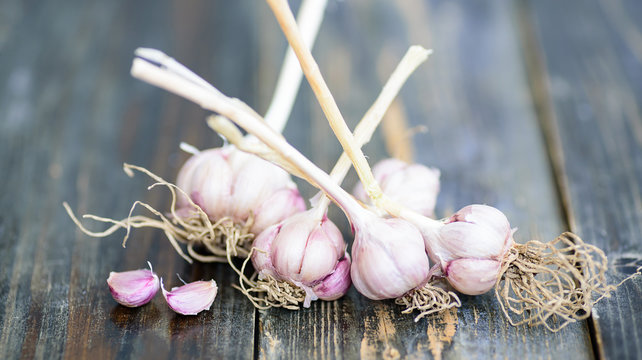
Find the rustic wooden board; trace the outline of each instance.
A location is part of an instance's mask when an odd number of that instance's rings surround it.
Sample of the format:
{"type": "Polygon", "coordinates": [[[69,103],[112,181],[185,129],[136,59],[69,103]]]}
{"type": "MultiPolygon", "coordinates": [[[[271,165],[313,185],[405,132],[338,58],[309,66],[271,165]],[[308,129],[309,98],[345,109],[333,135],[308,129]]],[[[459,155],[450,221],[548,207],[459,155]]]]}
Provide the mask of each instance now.
{"type": "MultiPolygon", "coordinates": [[[[533,67],[533,75],[543,81],[539,86],[549,94],[541,99],[544,118],[551,134],[550,143],[560,169],[559,180],[568,203],[568,210],[573,229],[587,241],[604,249],[611,261],[610,281],[615,283],[632,273],[642,264],[642,143],[642,25],[642,3],[635,1],[568,1],[563,4],[553,1],[535,1],[527,3],[533,27],[532,35],[539,43],[534,55],[541,55],[542,62],[533,67]]],[[[642,353],[642,278],[638,277],[620,287],[613,297],[600,302],[594,310],[592,321],[597,353],[601,358],[618,359],[638,359],[642,353]]]]}
{"type": "MultiPolygon", "coordinates": [[[[211,62],[213,50],[228,42],[219,36],[201,52],[202,34],[209,32],[210,16],[221,21],[220,5],[209,1],[191,2],[193,13],[184,14],[182,5],[165,2],[46,1],[42,3],[14,2],[17,18],[1,48],[0,83],[0,165],[3,188],[0,215],[1,258],[0,263],[0,358],[137,358],[218,357],[251,358],[254,351],[255,309],[228,285],[234,279],[224,265],[190,267],[174,251],[158,231],[136,231],[125,250],[120,245],[123,233],[96,241],[78,232],[60,205],[66,199],[79,213],[90,212],[107,216],[125,217],[133,200],[143,199],[160,208],[168,205],[165,191],[145,191],[150,181],[141,175],[131,180],[121,171],[124,160],[151,168],[160,175],[172,179],[185,156],[177,151],[180,140],[187,140],[204,147],[218,144],[202,122],[205,113],[131,78],[128,74],[134,48],[144,45],[185,52],[192,67],[252,96],[256,74],[249,65],[244,73],[229,71],[237,65],[217,66],[211,62]],[[176,273],[189,280],[215,278],[221,289],[211,311],[195,317],[179,317],[168,308],[160,294],[150,304],[137,310],[121,307],[111,299],[105,281],[110,270],[121,271],[145,267],[148,259],[170,287],[177,284],[176,273]]],[[[230,20],[218,22],[220,31],[235,32],[241,42],[253,29],[238,25],[231,19],[245,16],[246,8],[225,6],[230,20]]]]}
{"type": "MultiPolygon", "coordinates": [[[[441,168],[443,184],[437,213],[447,215],[468,203],[485,203],[500,207],[519,229],[517,240],[525,241],[534,238],[551,239],[559,234],[565,227],[546,150],[532,104],[526,76],[519,53],[519,41],[511,7],[506,3],[400,2],[394,5],[386,1],[353,1],[330,5],[315,52],[321,67],[345,117],[354,125],[374,99],[383,83],[409,45],[417,43],[435,49],[435,53],[408,82],[395,111],[406,118],[412,126],[425,125],[430,131],[414,138],[418,161],[441,168]]],[[[560,357],[584,359],[592,356],[590,337],[585,323],[578,323],[555,335],[542,328],[512,327],[507,323],[492,294],[476,297],[464,297],[464,307],[443,317],[414,322],[412,316],[404,315],[394,303],[369,301],[352,290],[346,298],[330,304],[318,303],[303,311],[270,310],[261,314],[258,341],[260,358],[388,357],[417,358],[522,358],[560,357]]],[[[304,89],[291,126],[297,129],[289,139],[324,168],[329,169],[339,154],[339,146],[327,147],[331,133],[310,92],[304,89]]],[[[381,141],[379,137],[366,150],[373,162],[385,156],[381,141]]]]}
{"type": "MultiPolygon", "coordinates": [[[[122,232],[106,239],[91,239],[77,230],[60,207],[64,199],[77,211],[124,218],[132,202],[140,198],[161,209],[167,206],[168,194],[160,189],[145,191],[150,182],[143,175],[130,179],[121,171],[123,161],[142,165],[171,181],[187,156],[177,149],[181,140],[202,148],[221,145],[203,123],[204,110],[128,77],[133,50],[140,45],[164,49],[230,95],[239,97],[263,114],[267,107],[286,43],[263,1],[46,1],[39,3],[7,0],[0,15],[0,182],[5,190],[0,195],[0,358],[222,358],[515,358],[593,358],[590,330],[597,341],[597,357],[634,358],[640,353],[640,279],[630,283],[598,307],[592,328],[579,322],[554,335],[541,328],[513,327],[504,319],[493,296],[465,297],[462,309],[416,323],[390,301],[371,302],[352,289],[344,300],[317,303],[299,312],[276,309],[259,312],[230,285],[236,278],[225,265],[186,264],[159,232],[137,230],[125,250],[120,245],[122,232]],[[127,309],[114,303],[104,285],[109,272],[143,267],[148,259],[170,287],[178,283],[175,272],[187,280],[216,278],[220,293],[211,311],[195,317],[181,317],[169,310],[160,295],[142,309],[127,309]]],[[[487,203],[503,210],[518,229],[517,240],[553,238],[570,225],[588,241],[604,247],[622,265],[640,260],[640,194],[642,134],[639,107],[641,99],[639,27],[631,14],[640,14],[640,7],[632,1],[572,8],[586,17],[576,24],[569,22],[552,2],[532,4],[505,2],[396,1],[362,1],[330,2],[315,53],[344,114],[352,126],[361,117],[408,46],[415,43],[436,49],[433,56],[409,82],[392,112],[413,126],[426,125],[430,132],[413,137],[417,161],[441,168],[443,185],[437,211],[443,217],[469,203],[487,203]],[[544,68],[552,100],[550,114],[540,111],[548,92],[532,101],[530,86],[539,73],[527,73],[520,49],[527,55],[544,51],[544,68]],[[560,201],[555,178],[561,183],[567,210],[560,201]],[[550,134],[545,140],[537,116],[550,134]],[[556,145],[555,135],[568,141],[556,145]],[[554,173],[548,153],[558,166],[554,173]]],[[[330,169],[340,152],[308,87],[304,85],[285,136],[324,169],[330,169]]],[[[373,162],[385,156],[383,143],[378,135],[366,150],[373,162]]],[[[611,281],[623,278],[634,267],[621,265],[611,272],[611,281]]],[[[349,236],[347,224],[336,208],[331,215],[349,236]]],[[[302,184],[303,193],[313,195],[312,188],[302,184]]]]}

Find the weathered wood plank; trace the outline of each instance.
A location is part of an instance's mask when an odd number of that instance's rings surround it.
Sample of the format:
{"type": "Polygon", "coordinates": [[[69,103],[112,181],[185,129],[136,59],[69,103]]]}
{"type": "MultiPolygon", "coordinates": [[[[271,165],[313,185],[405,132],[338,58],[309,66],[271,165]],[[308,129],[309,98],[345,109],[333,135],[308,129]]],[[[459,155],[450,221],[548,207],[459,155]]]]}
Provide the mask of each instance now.
{"type": "MultiPolygon", "coordinates": [[[[464,308],[441,318],[414,322],[391,302],[372,302],[351,291],[345,300],[314,304],[311,309],[298,312],[271,310],[261,314],[258,328],[254,330],[254,309],[229,285],[235,278],[223,265],[186,265],[157,232],[138,231],[125,250],[119,247],[120,236],[95,241],[77,232],[60,207],[61,200],[69,200],[77,211],[109,215],[126,214],[133,199],[143,199],[162,209],[168,199],[163,191],[145,192],[146,178],[129,179],[119,170],[123,161],[144,165],[170,180],[186,156],[176,150],[181,139],[202,148],[218,144],[202,122],[203,110],[129,78],[127,73],[133,49],[140,45],[164,48],[231,95],[240,97],[261,112],[265,110],[285,44],[265,5],[245,2],[45,2],[40,4],[12,1],[7,8],[15,16],[0,25],[0,167],[3,189],[0,204],[0,358],[17,357],[252,357],[254,349],[259,357],[394,357],[425,358],[550,357],[584,358],[592,356],[585,324],[577,324],[555,335],[538,328],[512,328],[503,318],[492,295],[464,299],[464,308]],[[175,271],[188,279],[215,278],[222,289],[211,313],[189,318],[173,315],[160,297],[144,308],[132,310],[116,306],[103,284],[109,271],[142,267],[148,259],[173,286],[175,271]]],[[[331,2],[316,53],[341,107],[352,124],[362,115],[407,45],[418,43],[435,48],[436,53],[407,86],[398,105],[412,125],[428,125],[430,133],[415,137],[418,161],[442,168],[443,188],[437,211],[443,216],[472,201],[498,206],[519,229],[517,239],[552,238],[565,227],[518,51],[517,27],[509,3],[396,2],[331,2]]],[[[603,145],[596,149],[581,138],[557,152],[580,165],[567,167],[573,222],[588,241],[603,245],[625,264],[625,259],[640,260],[639,244],[631,240],[639,232],[640,126],[639,51],[637,27],[629,27],[616,7],[586,11],[600,22],[600,11],[616,18],[604,26],[619,57],[596,57],[599,71],[584,64],[568,74],[558,49],[545,48],[558,121],[559,132],[577,139],[576,127],[596,110],[615,115],[611,128],[600,122],[586,133],[603,145]],[[594,163],[609,171],[593,180],[582,176],[594,163]],[[587,91],[569,100],[568,89],[576,84],[587,91]],[[609,84],[608,97],[594,89],[609,84]],[[614,234],[607,244],[602,228],[614,234]]],[[[286,137],[323,167],[329,169],[340,152],[305,84],[286,137]]],[[[640,297],[639,281],[626,286],[611,300],[598,308],[600,351],[613,357],[639,354],[639,342],[614,350],[617,339],[638,339],[634,304],[627,299],[640,297]],[[632,309],[618,316],[614,307],[620,303],[632,309]],[[620,330],[630,320],[632,327],[620,330]]],[[[366,149],[373,160],[384,156],[380,139],[366,149]]],[[[559,9],[546,3],[534,16],[541,21],[559,9]]],[[[580,55],[589,55],[593,45],[572,38],[580,55]]],[[[538,28],[550,44],[557,35],[543,23],[538,28]]],[[[633,268],[623,266],[612,274],[613,281],[633,268]]],[[[333,216],[347,230],[345,222],[335,210],[333,216]]]]}
{"type": "MultiPolygon", "coordinates": [[[[596,1],[567,2],[535,1],[526,4],[531,11],[532,35],[539,43],[540,64],[533,63],[533,75],[547,95],[542,98],[543,117],[554,136],[550,137],[551,150],[560,166],[559,179],[563,193],[567,200],[569,217],[572,221],[572,227],[585,241],[599,246],[608,254],[611,264],[608,280],[614,283],[634,272],[636,267],[642,265],[642,137],[642,41],[642,25],[639,20],[642,16],[642,3],[635,1],[596,1]]],[[[642,354],[642,279],[638,277],[620,287],[613,297],[600,302],[594,310],[592,320],[597,351],[600,358],[619,359],[636,359],[642,354]]]]}
{"type": "MultiPolygon", "coordinates": [[[[410,125],[428,125],[429,133],[414,138],[417,161],[442,168],[442,189],[437,212],[444,216],[469,203],[487,203],[502,209],[520,230],[516,239],[524,241],[534,238],[551,239],[565,228],[546,151],[531,101],[525,70],[521,64],[517,27],[512,18],[512,8],[505,2],[468,3],[407,1],[395,3],[384,1],[355,1],[330,4],[314,53],[344,115],[353,126],[374,99],[383,83],[409,45],[417,43],[435,49],[435,53],[408,83],[399,103],[410,125]]],[[[400,314],[400,308],[390,301],[379,302],[369,301],[351,290],[346,298],[327,304],[319,303],[297,312],[270,310],[260,315],[259,344],[261,358],[386,357],[433,358],[587,358],[593,355],[585,323],[575,324],[555,335],[542,328],[513,327],[504,319],[493,296],[465,297],[462,309],[441,318],[413,322],[413,316],[400,314]]],[[[316,101],[305,87],[290,124],[293,133],[285,132],[290,141],[325,169],[329,169],[340,153],[316,101]]],[[[381,140],[377,138],[366,150],[373,162],[385,156],[381,140]]],[[[333,218],[345,224],[343,218],[336,211],[333,218]]]]}
{"type": "MultiPolygon", "coordinates": [[[[251,358],[254,351],[254,308],[229,284],[235,279],[224,265],[187,265],[157,231],[136,231],[125,250],[120,247],[122,233],[102,240],[91,239],[77,231],[60,206],[65,199],[78,211],[118,217],[126,215],[133,200],[142,199],[161,209],[167,206],[168,195],[162,191],[146,192],[150,180],[140,176],[130,180],[122,171],[122,161],[140,164],[171,180],[185,156],[177,151],[181,139],[202,147],[220,144],[202,122],[204,112],[186,105],[177,99],[130,78],[129,70],[134,48],[143,45],[167,49],[180,48],[199,71],[252,95],[255,75],[250,65],[240,72],[234,63],[222,68],[211,64],[213,50],[228,41],[221,35],[202,52],[201,44],[223,4],[208,1],[192,2],[188,5],[153,2],[60,2],[50,1],[39,4],[16,2],[18,18],[0,48],[0,167],[3,188],[0,215],[0,358],[135,358],[218,357],[251,358]],[[110,270],[121,271],[144,267],[148,259],[170,287],[178,284],[175,273],[188,280],[215,278],[221,289],[211,311],[195,317],[181,317],[172,312],[159,294],[152,303],[139,309],[126,309],[111,300],[105,281],[110,270]]],[[[218,24],[219,34],[232,33],[241,41],[256,41],[254,29],[240,27],[230,20],[218,24]]],[[[248,16],[247,7],[226,6],[229,18],[248,16]]],[[[246,51],[238,57],[252,58],[253,51],[246,51]]]]}

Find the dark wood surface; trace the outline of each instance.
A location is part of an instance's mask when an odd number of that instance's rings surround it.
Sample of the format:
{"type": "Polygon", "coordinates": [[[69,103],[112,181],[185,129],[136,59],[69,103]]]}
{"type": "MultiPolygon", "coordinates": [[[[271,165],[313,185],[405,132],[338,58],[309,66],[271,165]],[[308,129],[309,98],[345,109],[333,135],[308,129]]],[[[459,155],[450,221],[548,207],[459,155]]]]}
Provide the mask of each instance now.
{"type": "MultiPolygon", "coordinates": [[[[177,149],[182,140],[201,148],[220,146],[220,140],[202,122],[206,113],[194,105],[129,77],[133,50],[140,45],[164,49],[229,95],[239,97],[263,114],[268,106],[286,43],[268,7],[261,1],[5,1],[0,8],[0,218],[0,358],[435,358],[634,359],[642,357],[642,279],[633,279],[596,307],[591,318],[553,334],[540,327],[512,327],[502,315],[493,294],[463,298],[463,308],[416,322],[391,301],[372,302],[351,289],[345,299],[314,303],[310,309],[256,311],[240,292],[230,287],[236,278],[224,264],[186,264],[157,231],[137,230],[124,250],[120,245],[123,233],[95,240],[79,232],[64,212],[61,201],[68,201],[77,212],[124,218],[134,200],[143,199],[161,210],[168,205],[168,194],[160,189],[146,191],[149,180],[140,175],[130,180],[122,171],[123,161],[143,166],[170,180],[188,156],[177,149]],[[141,309],[126,309],[112,300],[105,282],[109,272],[142,268],[148,259],[170,286],[178,283],[176,272],[187,280],[214,278],[220,289],[211,311],[192,317],[173,314],[160,295],[141,309]]],[[[611,259],[610,282],[618,282],[642,264],[642,6],[634,0],[521,1],[330,1],[314,53],[339,105],[351,126],[361,117],[408,46],[415,43],[435,49],[435,53],[410,79],[391,112],[414,126],[427,126],[428,132],[413,137],[416,161],[442,169],[442,188],[436,212],[443,217],[470,203],[488,203],[505,212],[517,230],[516,241],[549,240],[568,228],[605,250],[611,259]]],[[[304,84],[284,136],[323,169],[329,169],[341,153],[308,86],[304,84]]],[[[387,156],[380,134],[365,148],[372,162],[387,156]]],[[[330,214],[349,236],[346,222],[335,208],[330,214]]],[[[302,183],[301,190],[311,196],[314,189],[302,183]]],[[[351,173],[346,188],[357,181],[351,173]]]]}
{"type": "MultiPolygon", "coordinates": [[[[553,158],[558,165],[557,176],[571,229],[583,237],[585,241],[598,245],[609,255],[612,267],[608,275],[611,282],[619,281],[635,271],[642,263],[642,24],[639,20],[642,13],[642,3],[634,1],[600,1],[569,1],[560,8],[557,2],[532,2],[530,15],[533,26],[532,36],[539,38],[539,63],[533,66],[539,85],[548,95],[540,105],[546,108],[541,117],[548,132],[553,158]],[[573,13],[574,21],[569,21],[569,13],[573,13]]],[[[639,278],[625,283],[611,298],[598,303],[589,324],[595,340],[595,347],[600,357],[616,359],[625,358],[639,358],[642,354],[642,282],[639,278]]]]}

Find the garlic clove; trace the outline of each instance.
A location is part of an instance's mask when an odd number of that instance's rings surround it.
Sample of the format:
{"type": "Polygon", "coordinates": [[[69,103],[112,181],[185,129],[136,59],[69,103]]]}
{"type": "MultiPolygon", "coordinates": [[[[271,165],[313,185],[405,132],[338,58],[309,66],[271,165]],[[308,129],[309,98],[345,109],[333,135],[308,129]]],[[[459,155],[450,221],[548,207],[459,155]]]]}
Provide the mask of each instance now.
{"type": "MultiPolygon", "coordinates": [[[[400,160],[393,158],[389,158],[380,161],[372,167],[372,171],[375,178],[385,193],[383,181],[389,176],[395,173],[404,171],[402,170],[406,165],[406,163],[400,160]]],[[[367,204],[371,204],[371,200],[366,192],[362,182],[358,181],[352,192],[352,193],[357,200],[367,204]]],[[[386,193],[389,197],[390,195],[386,193]]]]}
{"type": "Polygon", "coordinates": [[[380,161],[376,164],[372,168],[374,174],[378,181],[384,182],[390,177],[395,175],[404,171],[409,164],[403,161],[396,158],[388,158],[380,161]]]}
{"type": "MultiPolygon", "coordinates": [[[[179,171],[177,179],[177,186],[190,196],[195,203],[205,211],[211,219],[217,219],[225,215],[230,202],[233,180],[232,170],[227,161],[226,148],[219,148],[205,150],[191,157],[179,171]]],[[[183,195],[180,195],[177,204],[178,208],[189,208],[189,204],[183,195]]]]}
{"type": "Polygon", "coordinates": [[[383,182],[383,192],[387,194],[393,200],[425,216],[434,217],[434,210],[440,189],[440,171],[434,168],[430,168],[420,164],[410,164],[405,167],[403,172],[400,172],[389,175],[383,182]]]}
{"type": "MultiPolygon", "coordinates": [[[[333,271],[337,264],[338,260],[343,252],[337,253],[334,241],[330,240],[321,226],[316,226],[308,237],[304,255],[301,263],[298,280],[306,284],[313,283],[323,278],[333,271]]],[[[325,222],[329,222],[326,218],[325,222]]]]}
{"type": "Polygon", "coordinates": [[[151,264],[149,269],[144,269],[122,272],[110,272],[107,282],[109,286],[111,294],[115,301],[124,306],[131,307],[137,307],[148,303],[155,295],[159,289],[159,278],[151,269],[151,264]]]}
{"type": "Polygon", "coordinates": [[[300,213],[296,214],[283,221],[279,232],[275,237],[272,243],[271,250],[271,260],[276,271],[282,276],[287,279],[300,281],[299,277],[302,264],[309,235],[318,223],[311,214],[310,211],[300,213]]]}
{"type": "Polygon", "coordinates": [[[296,188],[282,188],[274,193],[255,210],[254,222],[251,229],[251,233],[259,234],[269,226],[276,224],[286,219],[296,213],[306,210],[305,202],[296,188]]]}
{"type": "Polygon", "coordinates": [[[296,188],[286,171],[268,162],[253,155],[249,155],[237,150],[230,157],[230,162],[234,175],[233,191],[232,196],[234,200],[230,208],[230,213],[236,221],[246,221],[251,212],[256,212],[259,207],[277,191],[283,188],[296,188]]]}
{"type": "Polygon", "coordinates": [[[439,229],[438,236],[431,237],[431,243],[430,250],[438,255],[432,259],[436,262],[446,262],[460,258],[469,258],[500,259],[504,253],[505,235],[500,236],[490,228],[477,224],[462,222],[455,222],[446,225],[439,229]]]}
{"type": "Polygon", "coordinates": [[[217,285],[214,280],[206,281],[197,281],[189,283],[179,287],[175,287],[168,291],[165,290],[161,278],[161,286],[163,295],[169,307],[174,311],[183,315],[195,315],[204,310],[209,310],[217,294],[217,285]]]}
{"type": "Polygon", "coordinates": [[[266,274],[277,277],[271,258],[271,250],[273,241],[278,234],[281,228],[282,224],[276,224],[267,228],[258,235],[255,239],[252,246],[255,248],[252,254],[251,260],[254,268],[259,274],[266,274]]]}
{"type": "Polygon", "coordinates": [[[465,258],[452,261],[445,267],[444,274],[447,278],[450,284],[458,291],[464,294],[471,295],[479,295],[488,292],[496,284],[499,273],[501,262],[496,260],[484,259],[465,258]]]}
{"type": "Polygon", "coordinates": [[[465,222],[484,226],[495,232],[495,236],[507,239],[512,237],[512,233],[508,219],[501,211],[493,207],[485,205],[473,204],[475,205],[469,205],[456,212],[449,220],[449,222],[465,222]]]}
{"type": "Polygon", "coordinates": [[[327,276],[319,283],[313,287],[313,291],[320,299],[329,301],[337,299],[346,294],[351,285],[351,279],[350,274],[351,262],[349,254],[346,252],[343,257],[338,263],[333,272],[327,276]]]}
{"type": "Polygon", "coordinates": [[[426,243],[426,248],[432,260],[444,266],[452,260],[460,258],[478,258],[496,260],[500,260],[513,243],[512,231],[505,215],[497,209],[484,205],[471,205],[463,208],[450,217],[439,229],[427,229],[423,231],[426,243]]]}
{"type": "Polygon", "coordinates": [[[335,249],[337,255],[345,253],[347,246],[344,240],[341,232],[337,226],[325,216],[324,217],[321,223],[321,230],[325,233],[325,237],[332,243],[335,249]]]}

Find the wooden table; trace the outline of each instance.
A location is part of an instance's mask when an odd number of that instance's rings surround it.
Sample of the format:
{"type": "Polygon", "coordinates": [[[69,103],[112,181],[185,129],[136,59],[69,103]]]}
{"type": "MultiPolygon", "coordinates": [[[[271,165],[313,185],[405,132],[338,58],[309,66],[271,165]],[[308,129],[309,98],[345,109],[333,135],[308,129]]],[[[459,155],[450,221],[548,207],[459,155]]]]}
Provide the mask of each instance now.
{"type": "MultiPolygon", "coordinates": [[[[137,198],[163,209],[168,207],[168,194],[162,190],[146,191],[150,181],[142,175],[131,179],[122,172],[123,161],[143,166],[170,180],[188,156],[177,148],[182,140],[201,148],[219,146],[221,142],[204,124],[205,112],[190,103],[129,77],[129,68],[136,46],[163,48],[228,94],[242,99],[261,113],[267,109],[286,42],[264,1],[96,1],[39,1],[5,0],[0,11],[0,287],[0,358],[357,358],[483,358],[634,359],[642,357],[642,278],[627,282],[610,298],[597,304],[591,318],[553,334],[541,327],[509,326],[492,294],[464,298],[461,309],[415,323],[391,301],[371,302],[352,289],[341,301],[315,302],[310,309],[257,311],[231,284],[237,280],[225,264],[186,264],[158,231],[136,230],[126,249],[121,248],[122,232],[105,239],[88,238],[73,225],[60,204],[67,200],[77,212],[122,218],[137,198]],[[211,311],[190,318],[173,314],[160,295],[142,309],[123,308],[112,300],[105,282],[109,272],[142,268],[148,259],[165,280],[176,286],[176,272],[187,280],[215,278],[221,289],[211,311]]],[[[413,137],[416,161],[442,169],[442,188],[436,212],[443,217],[470,203],[487,203],[504,211],[518,230],[516,240],[551,239],[568,228],[608,252],[611,264],[608,281],[616,283],[642,264],[642,2],[637,0],[439,1],[330,1],[314,54],[351,127],[361,117],[408,46],[419,43],[436,51],[408,82],[389,114],[429,131],[413,137]]],[[[341,153],[307,84],[303,86],[285,137],[322,168],[329,169],[341,153]]],[[[387,155],[380,135],[365,150],[373,162],[387,155]]],[[[331,216],[350,234],[343,216],[334,208],[331,216]]],[[[300,186],[306,196],[314,194],[311,186],[300,186]]]]}

